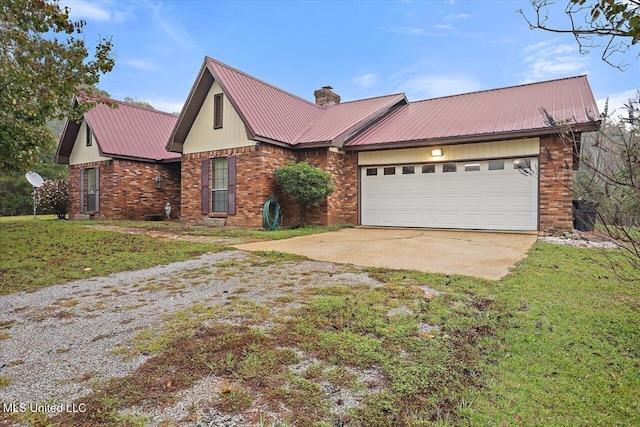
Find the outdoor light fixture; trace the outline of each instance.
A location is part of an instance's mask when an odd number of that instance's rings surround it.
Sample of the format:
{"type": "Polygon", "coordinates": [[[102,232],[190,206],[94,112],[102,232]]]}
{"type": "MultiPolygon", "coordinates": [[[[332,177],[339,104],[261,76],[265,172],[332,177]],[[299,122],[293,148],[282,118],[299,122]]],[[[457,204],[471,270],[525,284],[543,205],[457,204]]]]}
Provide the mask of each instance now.
{"type": "Polygon", "coordinates": [[[155,188],[158,189],[162,189],[162,183],[163,179],[161,175],[157,175],[155,178],[155,188]]]}
{"type": "Polygon", "coordinates": [[[443,149],[436,148],[438,149],[433,149],[431,152],[431,156],[434,157],[441,157],[443,155],[442,150],[443,149]]]}

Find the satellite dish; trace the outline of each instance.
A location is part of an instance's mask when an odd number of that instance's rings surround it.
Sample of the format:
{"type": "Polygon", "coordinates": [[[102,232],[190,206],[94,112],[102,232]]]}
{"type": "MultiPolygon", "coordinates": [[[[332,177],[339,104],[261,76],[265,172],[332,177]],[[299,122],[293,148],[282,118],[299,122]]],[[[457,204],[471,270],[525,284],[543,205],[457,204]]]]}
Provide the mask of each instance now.
{"type": "MultiPolygon", "coordinates": [[[[37,173],[32,171],[30,171],[25,174],[25,176],[27,180],[34,188],[38,188],[42,186],[44,182],[43,178],[37,173]]],[[[33,198],[34,202],[33,207],[34,215],[34,219],[36,219],[36,208],[37,210],[35,195],[35,190],[33,193],[33,198]]]]}
{"type": "Polygon", "coordinates": [[[42,186],[44,182],[44,179],[37,173],[32,171],[25,173],[25,176],[27,180],[32,186],[37,188],[42,186]]]}

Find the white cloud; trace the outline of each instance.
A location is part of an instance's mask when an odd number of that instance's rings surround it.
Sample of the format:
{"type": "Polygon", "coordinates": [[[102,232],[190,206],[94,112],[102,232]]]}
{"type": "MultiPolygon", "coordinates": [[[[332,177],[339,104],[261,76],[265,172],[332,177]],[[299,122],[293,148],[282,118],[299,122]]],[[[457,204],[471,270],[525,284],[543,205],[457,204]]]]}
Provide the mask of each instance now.
{"type": "Polygon", "coordinates": [[[155,98],[151,97],[152,98],[145,98],[144,100],[154,107],[156,110],[172,113],[181,111],[184,104],[184,100],[179,100],[162,97],[155,98]]]}
{"type": "Polygon", "coordinates": [[[463,13],[455,16],[455,18],[460,19],[466,19],[471,17],[473,15],[469,14],[463,13]]]}
{"type": "Polygon", "coordinates": [[[162,3],[153,4],[149,2],[145,2],[151,10],[152,19],[155,25],[161,29],[174,43],[181,50],[191,51],[197,48],[197,44],[195,40],[187,30],[185,30],[179,21],[175,19],[175,16],[166,18],[162,10],[162,3]]]}
{"type": "Polygon", "coordinates": [[[409,99],[417,99],[432,98],[476,91],[482,89],[482,85],[472,78],[464,75],[447,75],[449,76],[427,74],[411,77],[402,82],[398,85],[401,91],[408,92],[409,99]]]}
{"type": "Polygon", "coordinates": [[[124,21],[129,14],[129,11],[122,9],[123,2],[101,1],[77,0],[73,1],[67,0],[59,3],[63,7],[69,7],[70,11],[70,15],[72,19],[83,19],[89,21],[96,21],[114,23],[120,23],[124,21]]]}
{"type": "Polygon", "coordinates": [[[445,24],[437,24],[434,26],[436,29],[445,30],[450,30],[452,31],[456,29],[453,26],[445,24]]]}
{"type": "Polygon", "coordinates": [[[138,69],[145,70],[153,70],[158,68],[156,64],[151,61],[143,59],[137,59],[131,58],[133,59],[125,59],[124,62],[130,66],[138,69]]]}
{"type": "Polygon", "coordinates": [[[369,88],[378,84],[379,82],[379,78],[377,74],[373,73],[369,73],[357,76],[352,78],[352,82],[358,86],[365,88],[369,88]]]}
{"type": "Polygon", "coordinates": [[[395,26],[390,28],[389,27],[388,31],[393,33],[407,35],[415,35],[419,36],[423,35],[427,35],[427,33],[423,28],[415,27],[404,26],[402,27],[395,26]]]}
{"type": "Polygon", "coordinates": [[[609,116],[616,118],[620,116],[626,117],[627,112],[624,108],[624,104],[628,104],[629,100],[637,98],[638,92],[640,88],[637,88],[614,94],[611,94],[607,96],[596,100],[600,113],[604,113],[605,106],[608,98],[608,112],[609,116]]]}
{"type": "Polygon", "coordinates": [[[579,74],[585,74],[588,58],[578,53],[575,46],[564,44],[556,45],[549,42],[540,42],[525,48],[524,51],[527,55],[523,60],[525,67],[525,71],[520,74],[523,78],[524,83],[579,74]]]}

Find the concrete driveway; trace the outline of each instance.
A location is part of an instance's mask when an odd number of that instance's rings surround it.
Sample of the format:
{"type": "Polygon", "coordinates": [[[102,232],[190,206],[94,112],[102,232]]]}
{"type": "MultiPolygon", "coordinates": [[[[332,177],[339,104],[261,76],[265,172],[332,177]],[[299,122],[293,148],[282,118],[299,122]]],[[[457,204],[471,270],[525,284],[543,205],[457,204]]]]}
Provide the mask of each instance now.
{"type": "Polygon", "coordinates": [[[496,280],[506,275],[514,264],[526,257],[528,251],[537,238],[537,234],[409,229],[350,228],[342,230],[276,241],[260,242],[237,245],[236,248],[247,251],[270,250],[292,253],[305,256],[314,260],[396,269],[407,269],[438,273],[467,275],[496,280]]]}

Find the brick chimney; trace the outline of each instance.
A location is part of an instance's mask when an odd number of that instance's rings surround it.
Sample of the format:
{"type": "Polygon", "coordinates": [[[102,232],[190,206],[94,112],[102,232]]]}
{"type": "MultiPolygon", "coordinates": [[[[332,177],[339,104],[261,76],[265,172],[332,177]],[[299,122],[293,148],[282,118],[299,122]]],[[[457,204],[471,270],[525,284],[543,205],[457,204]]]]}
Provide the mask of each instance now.
{"type": "Polygon", "coordinates": [[[341,100],[340,96],[333,92],[331,86],[323,86],[321,89],[314,91],[315,101],[316,99],[316,105],[320,106],[329,105],[339,104],[341,100]]]}

